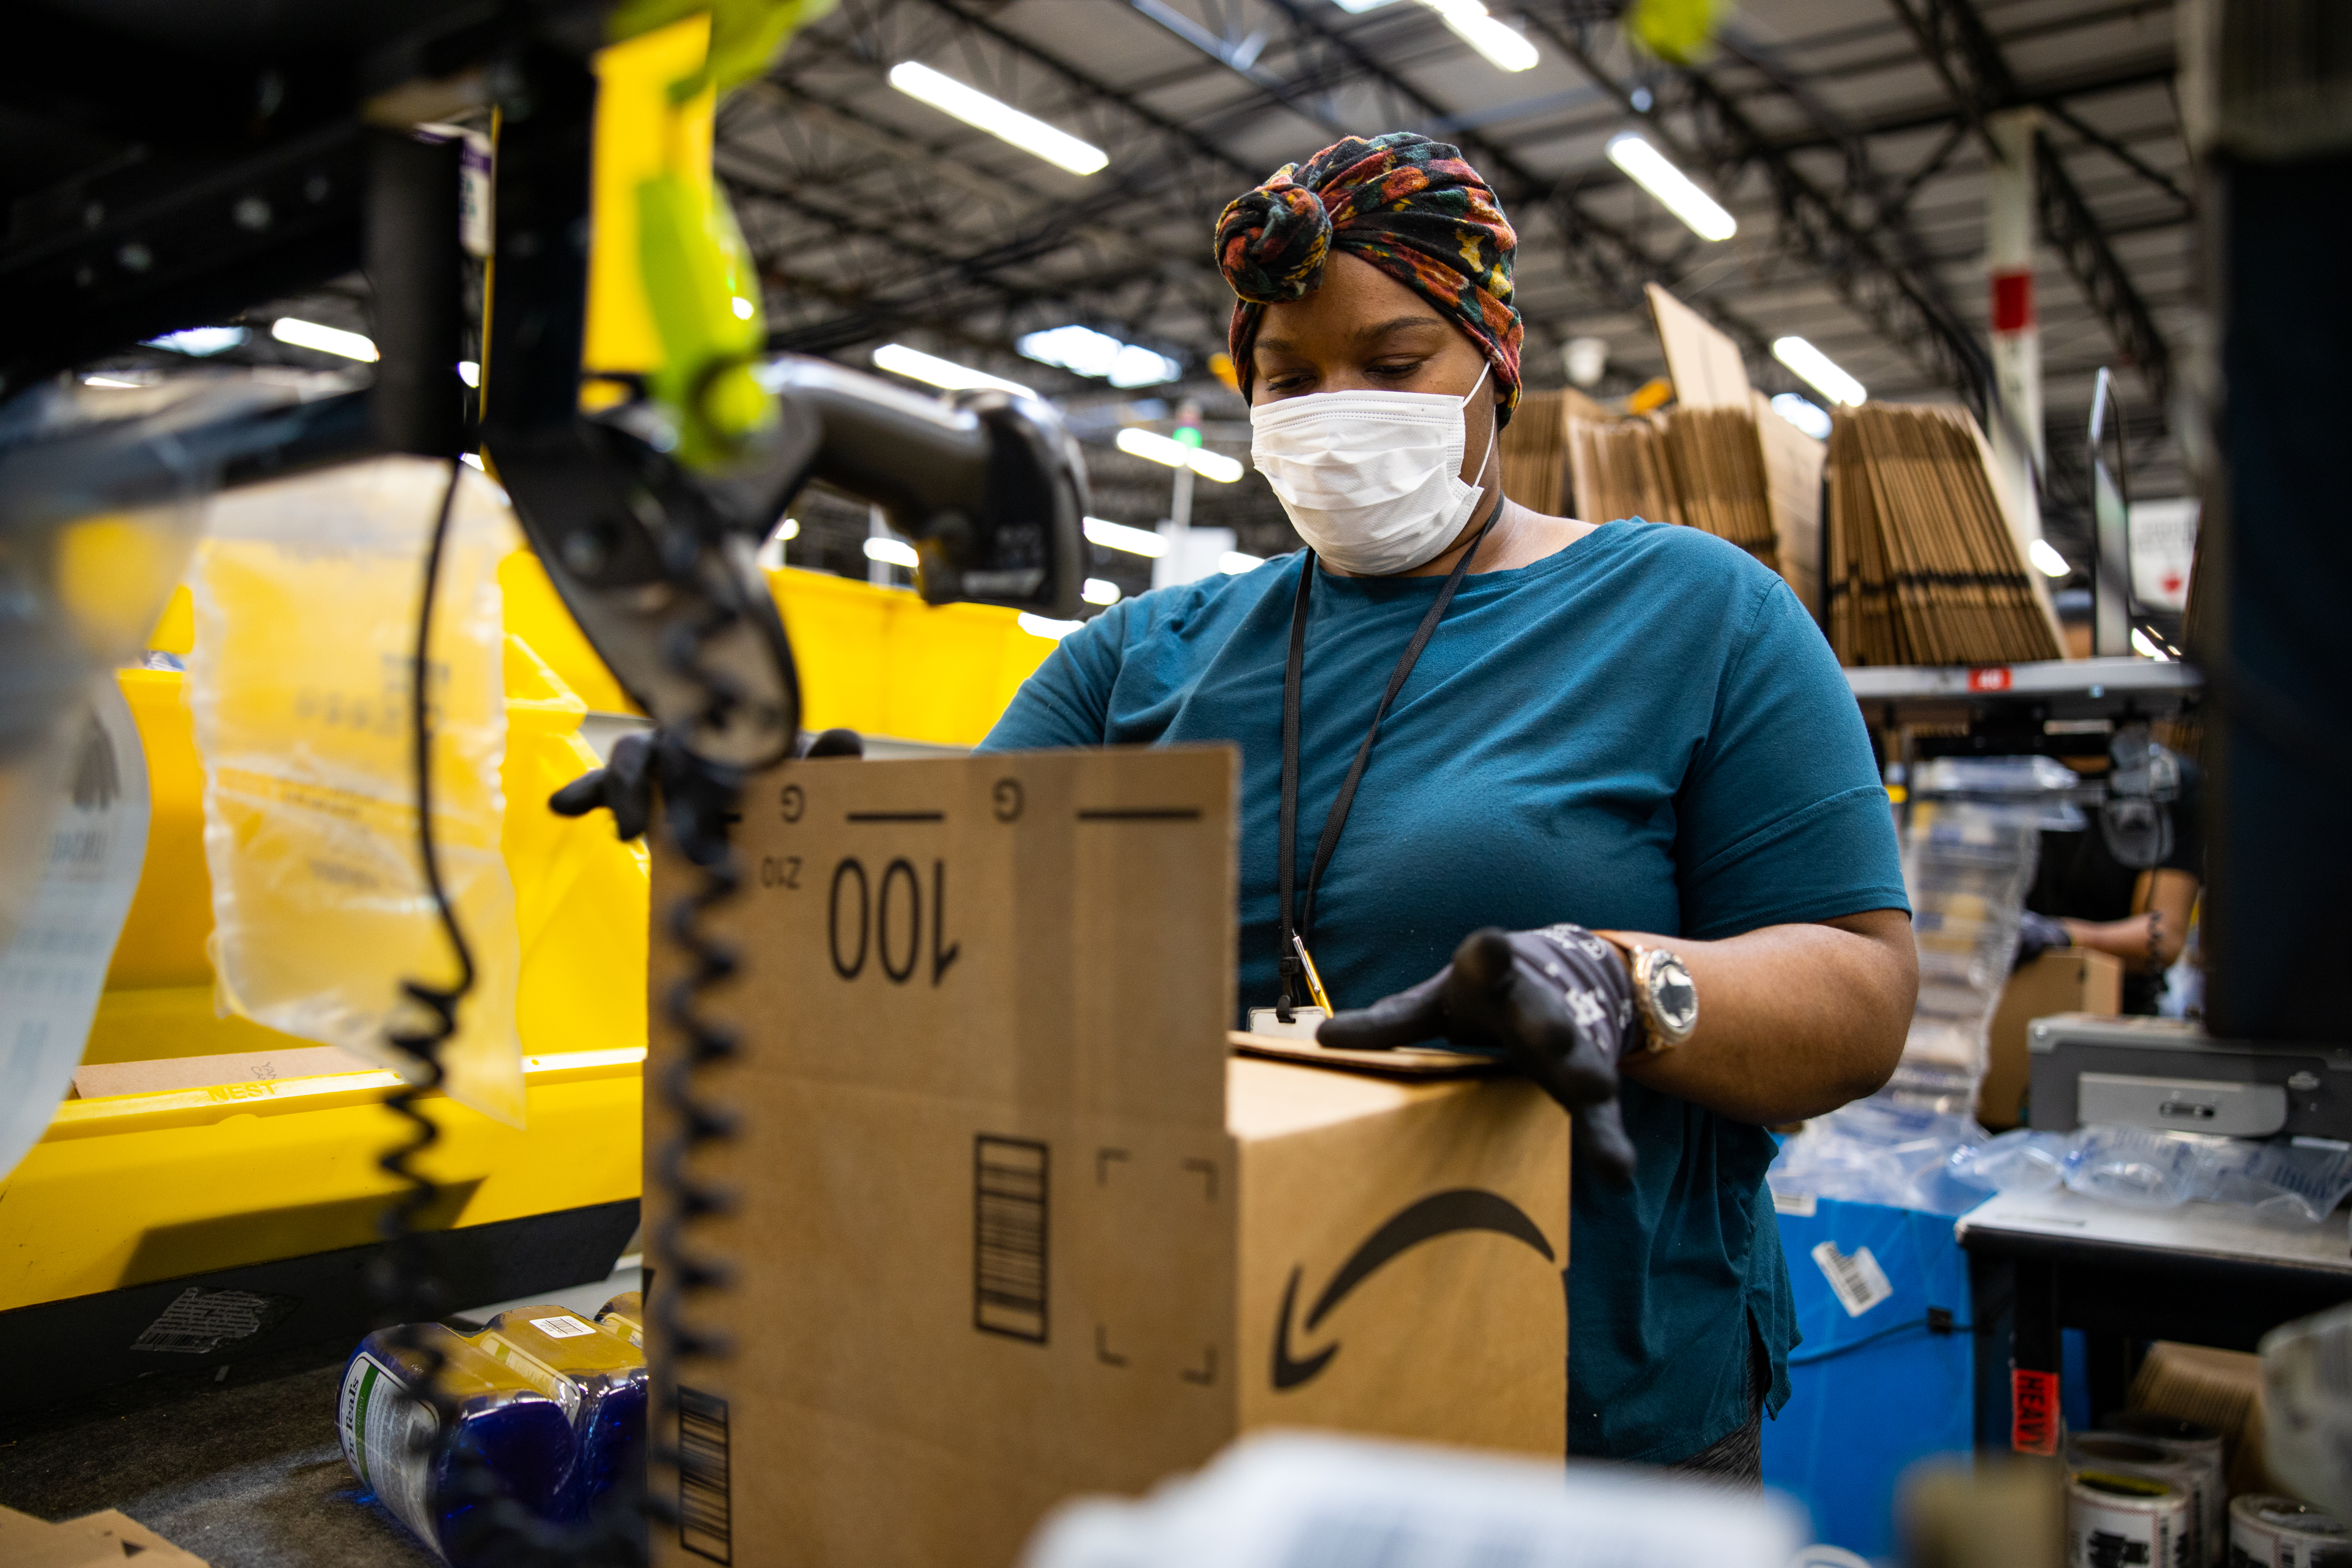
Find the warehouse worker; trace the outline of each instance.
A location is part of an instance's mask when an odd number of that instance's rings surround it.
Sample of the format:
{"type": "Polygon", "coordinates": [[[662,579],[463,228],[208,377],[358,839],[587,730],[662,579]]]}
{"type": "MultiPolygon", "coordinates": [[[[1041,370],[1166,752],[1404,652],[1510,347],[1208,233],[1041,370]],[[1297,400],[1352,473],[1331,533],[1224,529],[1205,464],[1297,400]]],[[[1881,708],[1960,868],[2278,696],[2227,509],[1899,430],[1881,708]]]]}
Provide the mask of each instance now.
{"type": "Polygon", "coordinates": [[[1217,257],[1240,298],[1229,334],[1261,470],[1309,547],[1256,568],[1125,600],[1066,637],[1015,697],[985,748],[1231,742],[1242,753],[1240,973],[1244,1005],[1299,1016],[1315,973],[1344,1013],[1321,1026],[1325,1045],[1381,1047],[1435,1038],[1508,1054],[1580,1116],[1570,1268],[1571,1452],[1757,1479],[1760,1408],[1786,1400],[1791,1293],[1762,1178],[1775,1148],[1764,1127],[1819,1114],[1879,1088],[1895,1068],[1914,999],[1916,961],[1890,815],[1861,717],[1825,642],[1784,584],[1739,549],[1693,528],[1544,517],[1500,494],[1497,435],[1519,394],[1521,321],[1511,302],[1512,232],[1488,187],[1451,146],[1396,132],[1339,142],[1233,203],[1217,226],[1217,257]]]}
{"type": "Polygon", "coordinates": [[[2167,973],[2183,951],[2204,871],[2200,770],[2194,762],[2152,742],[2144,725],[2126,725],[2112,744],[2108,776],[2113,797],[2081,831],[2042,833],[2036,879],[2028,894],[2018,962],[2028,962],[2045,948],[2073,946],[2105,952],[2123,963],[2122,1011],[2127,1015],[2155,1015],[2167,987],[2167,973]]]}

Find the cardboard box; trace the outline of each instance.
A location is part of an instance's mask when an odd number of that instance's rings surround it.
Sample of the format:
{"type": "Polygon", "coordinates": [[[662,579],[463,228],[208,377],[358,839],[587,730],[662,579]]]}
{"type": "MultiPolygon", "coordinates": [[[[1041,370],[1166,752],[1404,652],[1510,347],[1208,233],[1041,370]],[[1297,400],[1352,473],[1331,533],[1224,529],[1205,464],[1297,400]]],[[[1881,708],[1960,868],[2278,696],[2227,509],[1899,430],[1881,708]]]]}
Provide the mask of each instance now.
{"type": "Polygon", "coordinates": [[[2105,952],[2071,947],[2048,950],[2012,973],[1989,1028],[1988,1071],[1979,1091],[1978,1120],[1996,1132],[2024,1124],[2023,1100],[2029,1085],[2028,1025],[2034,1019],[2069,1011],[2113,1016],[2121,1012],[2122,961],[2105,952]]]}
{"type": "MultiPolygon", "coordinates": [[[[755,786],[736,833],[747,890],[709,922],[745,952],[743,973],[705,1008],[743,1030],[740,1059],[700,1075],[704,1097],[740,1113],[738,1132],[696,1165],[739,1194],[730,1215],[694,1224],[691,1245],[732,1265],[732,1288],[686,1302],[690,1321],[730,1337],[731,1356],[678,1362],[656,1340],[655,1375],[679,1388],[685,1474],[656,1466],[653,1486],[683,1505],[684,1528],[656,1532],[662,1563],[1006,1565],[1044,1513],[1073,1492],[1138,1492],[1260,1425],[1321,1426],[1557,1455],[1565,1451],[1568,1120],[1536,1089],[1514,1079],[1396,1081],[1228,1056],[1234,950],[1234,759],[1222,748],[794,764],[755,786]]],[[[695,875],[674,859],[656,862],[656,927],[695,875]]],[[[670,1133],[661,1096],[648,1093],[649,1161],[670,1133]]],[[[677,1051],[657,1021],[649,1085],[677,1051]]],[[[647,1182],[648,1227],[667,1212],[660,1183],[647,1182]]],[[[656,995],[678,961],[657,941],[656,995]]]]}
{"type": "Polygon", "coordinates": [[[109,1568],[132,1556],[142,1559],[142,1568],[207,1568],[204,1560],[179,1548],[119,1510],[110,1510],[56,1523],[0,1506],[0,1561],[14,1568],[109,1568]]]}

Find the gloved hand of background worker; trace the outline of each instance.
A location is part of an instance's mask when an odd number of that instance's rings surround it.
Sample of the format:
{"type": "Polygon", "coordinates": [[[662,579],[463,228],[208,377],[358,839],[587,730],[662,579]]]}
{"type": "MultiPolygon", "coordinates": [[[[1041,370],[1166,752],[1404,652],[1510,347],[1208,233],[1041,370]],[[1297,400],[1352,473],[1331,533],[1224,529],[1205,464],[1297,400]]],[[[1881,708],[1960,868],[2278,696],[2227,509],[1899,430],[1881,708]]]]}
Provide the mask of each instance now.
{"type": "MultiPolygon", "coordinates": [[[[622,736],[614,742],[605,766],[593,770],[558,790],[549,799],[550,809],[559,816],[577,818],[602,807],[612,811],[617,837],[625,842],[641,837],[651,821],[656,782],[657,741],[653,731],[642,731],[622,736]]],[[[802,733],[796,752],[801,758],[863,757],[863,742],[856,731],[835,728],[814,734],[802,733]]]]}
{"type": "Polygon", "coordinates": [[[2073,946],[2072,935],[2062,921],[2029,910],[2021,915],[2018,947],[2012,964],[2012,971],[2034,960],[2047,950],[2073,946]]]}
{"type": "Polygon", "coordinates": [[[1633,1023],[1633,987],[1626,967],[1610,944],[1580,926],[1559,924],[1538,931],[1509,932],[1488,927],[1474,932],[1460,943],[1448,965],[1428,980],[1360,1010],[1339,1013],[1318,1027],[1318,1043],[1334,1048],[1381,1051],[1440,1037],[1460,1048],[1500,1054],[1575,1116],[1580,1151],[1606,1178],[1622,1183],[1634,1171],[1635,1151],[1624,1130],[1617,1100],[1619,1058],[1633,1023]]]}

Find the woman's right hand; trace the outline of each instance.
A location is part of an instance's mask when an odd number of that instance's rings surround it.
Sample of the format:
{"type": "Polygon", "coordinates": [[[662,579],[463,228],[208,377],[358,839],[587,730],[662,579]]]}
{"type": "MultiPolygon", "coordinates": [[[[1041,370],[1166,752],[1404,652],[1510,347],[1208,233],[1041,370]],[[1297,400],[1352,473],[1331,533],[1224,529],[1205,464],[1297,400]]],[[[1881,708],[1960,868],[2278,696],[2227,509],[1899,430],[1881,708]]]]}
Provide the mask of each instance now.
{"type": "Polygon", "coordinates": [[[1563,924],[1531,931],[1508,932],[1486,927],[1465,938],[1446,967],[1425,982],[1358,1010],[1337,1014],[1318,1028],[1318,1042],[1331,1048],[1382,1050],[1441,1037],[1460,1048],[1500,1054],[1575,1116],[1582,1151],[1605,1178],[1619,1184],[1630,1178],[1637,1159],[1617,1104],[1618,1061],[1634,1016],[1631,976],[1613,947],[1580,926],[1563,924]]]}

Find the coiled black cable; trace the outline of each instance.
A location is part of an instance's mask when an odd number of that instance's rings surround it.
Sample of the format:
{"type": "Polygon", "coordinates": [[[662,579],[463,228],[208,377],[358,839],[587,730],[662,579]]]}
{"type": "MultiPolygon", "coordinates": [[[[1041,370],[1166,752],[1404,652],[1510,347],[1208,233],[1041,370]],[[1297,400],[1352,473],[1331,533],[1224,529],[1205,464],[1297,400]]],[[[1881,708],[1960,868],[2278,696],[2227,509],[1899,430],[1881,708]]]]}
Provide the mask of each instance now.
{"type": "MultiPolygon", "coordinates": [[[[387,1038],[405,1059],[401,1086],[383,1102],[409,1124],[409,1136],[380,1157],[379,1165],[403,1186],[378,1223],[387,1245],[372,1271],[373,1293],[395,1323],[387,1337],[393,1347],[414,1358],[411,1396],[432,1410],[432,1426],[410,1428],[411,1461],[430,1466],[438,1445],[454,1439],[460,1408],[440,1376],[449,1359],[430,1330],[447,1304],[428,1264],[417,1223],[435,1200],[435,1186],[415,1163],[440,1140],[438,1128],[419,1105],[446,1083],[442,1049],[457,1032],[459,1007],[478,981],[472,952],[444,884],[433,826],[431,635],[438,583],[463,468],[453,459],[428,542],[417,615],[410,697],[413,779],[420,865],[426,891],[455,962],[457,978],[446,986],[408,977],[401,993],[423,1015],[418,1022],[395,1024],[387,1038]]],[[[626,1477],[584,1521],[552,1521],[541,1518],[508,1493],[487,1467],[477,1461],[452,1466],[448,1501],[459,1505],[444,1543],[454,1559],[509,1568],[641,1568],[646,1561],[642,1477],[626,1477]]]]}

